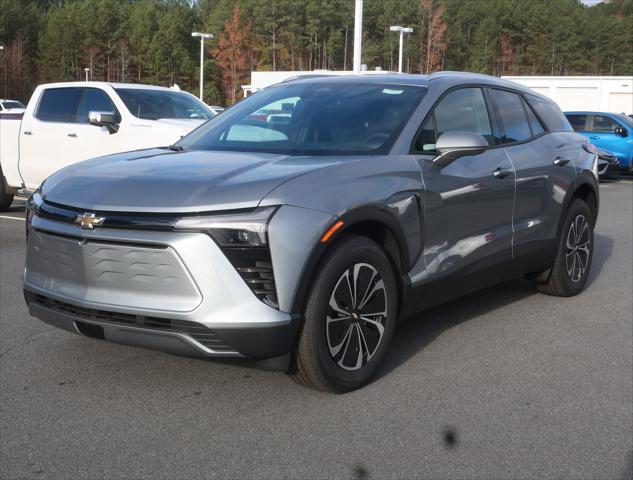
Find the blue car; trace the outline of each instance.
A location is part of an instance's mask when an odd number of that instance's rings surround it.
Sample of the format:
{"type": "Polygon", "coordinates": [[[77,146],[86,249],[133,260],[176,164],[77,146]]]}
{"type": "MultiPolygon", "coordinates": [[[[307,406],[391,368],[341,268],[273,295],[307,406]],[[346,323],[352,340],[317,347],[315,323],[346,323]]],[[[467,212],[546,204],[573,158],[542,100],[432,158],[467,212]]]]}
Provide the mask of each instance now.
{"type": "Polygon", "coordinates": [[[625,114],[619,114],[603,112],[564,112],[567,118],[575,131],[587,137],[589,141],[597,147],[608,151],[614,154],[617,158],[620,164],[620,170],[629,171],[633,171],[633,119],[625,114]]]}

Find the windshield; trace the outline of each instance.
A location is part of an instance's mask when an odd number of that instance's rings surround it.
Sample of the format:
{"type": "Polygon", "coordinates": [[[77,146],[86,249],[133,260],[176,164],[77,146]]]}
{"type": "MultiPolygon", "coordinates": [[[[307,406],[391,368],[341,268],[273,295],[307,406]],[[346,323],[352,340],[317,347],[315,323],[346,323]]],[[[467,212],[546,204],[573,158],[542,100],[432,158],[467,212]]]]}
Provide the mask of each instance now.
{"type": "Polygon", "coordinates": [[[629,128],[633,128],[633,119],[630,117],[624,114],[619,114],[615,115],[617,119],[629,128]]]}
{"type": "Polygon", "coordinates": [[[26,107],[20,102],[18,101],[3,101],[2,104],[4,109],[15,109],[17,108],[22,109],[26,107]]]}
{"type": "Polygon", "coordinates": [[[116,91],[132,115],[140,119],[157,120],[165,118],[170,119],[200,119],[204,120],[209,119],[215,116],[214,112],[203,103],[191,95],[183,92],[130,88],[117,88],[116,91]]]}
{"type": "Polygon", "coordinates": [[[326,155],[335,154],[346,155],[387,153],[399,133],[426,92],[426,88],[409,85],[399,85],[324,82],[299,85],[282,85],[263,90],[247,98],[229,109],[212,122],[196,130],[181,140],[178,145],[186,149],[245,151],[276,153],[295,155],[326,155]]]}

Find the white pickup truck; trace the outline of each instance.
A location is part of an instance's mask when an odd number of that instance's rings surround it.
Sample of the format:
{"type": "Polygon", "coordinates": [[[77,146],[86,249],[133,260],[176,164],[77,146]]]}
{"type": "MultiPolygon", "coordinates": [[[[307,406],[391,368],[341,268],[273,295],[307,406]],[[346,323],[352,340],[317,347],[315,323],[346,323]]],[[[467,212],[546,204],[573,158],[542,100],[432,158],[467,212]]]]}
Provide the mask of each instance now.
{"type": "Polygon", "coordinates": [[[122,84],[99,82],[70,82],[40,85],[36,88],[23,114],[0,116],[0,212],[8,209],[16,192],[34,190],[51,174],[63,167],[87,159],[119,152],[173,144],[186,134],[216,114],[208,107],[191,94],[169,88],[132,84],[122,84]]]}

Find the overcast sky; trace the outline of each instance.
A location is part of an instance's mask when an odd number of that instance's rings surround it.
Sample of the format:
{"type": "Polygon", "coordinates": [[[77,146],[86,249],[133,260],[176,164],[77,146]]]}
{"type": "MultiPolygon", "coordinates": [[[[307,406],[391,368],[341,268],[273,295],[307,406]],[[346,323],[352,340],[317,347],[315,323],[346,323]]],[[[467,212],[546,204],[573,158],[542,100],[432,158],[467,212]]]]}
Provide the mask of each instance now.
{"type": "Polygon", "coordinates": [[[602,2],[602,0],[582,0],[580,1],[586,5],[591,6],[592,6],[602,2]]]}

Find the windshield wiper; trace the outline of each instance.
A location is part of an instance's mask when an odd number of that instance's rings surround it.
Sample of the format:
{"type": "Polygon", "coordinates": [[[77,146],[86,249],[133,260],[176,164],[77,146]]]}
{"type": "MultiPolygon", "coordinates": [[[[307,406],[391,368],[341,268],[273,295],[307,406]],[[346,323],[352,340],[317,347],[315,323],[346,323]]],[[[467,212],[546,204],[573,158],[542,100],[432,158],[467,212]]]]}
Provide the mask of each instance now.
{"type": "Polygon", "coordinates": [[[180,152],[180,151],[184,151],[186,149],[182,146],[178,145],[171,145],[162,148],[166,148],[170,150],[180,152]]]}

